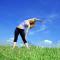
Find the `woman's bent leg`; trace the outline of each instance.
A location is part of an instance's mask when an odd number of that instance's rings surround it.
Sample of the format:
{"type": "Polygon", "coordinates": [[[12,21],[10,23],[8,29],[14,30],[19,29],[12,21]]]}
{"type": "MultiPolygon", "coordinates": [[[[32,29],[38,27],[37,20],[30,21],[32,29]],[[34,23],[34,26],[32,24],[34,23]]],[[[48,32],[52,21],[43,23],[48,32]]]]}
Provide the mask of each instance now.
{"type": "Polygon", "coordinates": [[[27,48],[29,48],[28,45],[27,41],[26,41],[24,29],[23,31],[21,28],[20,33],[20,34],[24,43],[27,48]]]}

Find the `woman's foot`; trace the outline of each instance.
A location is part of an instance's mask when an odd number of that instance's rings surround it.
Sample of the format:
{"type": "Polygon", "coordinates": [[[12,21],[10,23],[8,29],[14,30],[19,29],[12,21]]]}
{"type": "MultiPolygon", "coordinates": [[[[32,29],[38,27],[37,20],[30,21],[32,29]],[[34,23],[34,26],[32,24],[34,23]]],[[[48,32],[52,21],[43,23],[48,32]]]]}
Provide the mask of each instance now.
{"type": "Polygon", "coordinates": [[[17,47],[16,46],[16,42],[13,43],[13,48],[17,47]]]}
{"type": "Polygon", "coordinates": [[[29,47],[28,43],[23,44],[27,47],[26,48],[30,49],[29,48],[29,47]]]}

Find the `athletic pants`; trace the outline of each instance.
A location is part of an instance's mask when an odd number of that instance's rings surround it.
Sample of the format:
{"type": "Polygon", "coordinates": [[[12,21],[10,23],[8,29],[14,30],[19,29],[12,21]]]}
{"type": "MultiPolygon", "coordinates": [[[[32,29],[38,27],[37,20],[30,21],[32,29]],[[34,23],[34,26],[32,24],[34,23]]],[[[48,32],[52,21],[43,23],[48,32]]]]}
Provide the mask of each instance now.
{"type": "Polygon", "coordinates": [[[26,41],[25,37],[25,33],[24,29],[22,29],[16,28],[14,34],[14,42],[17,42],[18,37],[19,33],[21,37],[24,43],[24,44],[28,42],[26,41]]]}

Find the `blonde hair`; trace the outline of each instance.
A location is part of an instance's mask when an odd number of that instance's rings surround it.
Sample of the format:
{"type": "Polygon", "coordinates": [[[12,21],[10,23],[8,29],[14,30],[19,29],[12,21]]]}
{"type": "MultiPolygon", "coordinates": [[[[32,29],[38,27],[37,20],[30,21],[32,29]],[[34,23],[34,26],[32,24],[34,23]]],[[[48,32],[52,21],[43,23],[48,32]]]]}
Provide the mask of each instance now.
{"type": "Polygon", "coordinates": [[[30,28],[33,28],[35,25],[35,20],[31,20],[29,21],[30,25],[30,28]]]}
{"type": "Polygon", "coordinates": [[[35,21],[33,20],[31,20],[29,21],[30,25],[31,25],[35,24],[35,21]]]}
{"type": "Polygon", "coordinates": [[[36,18],[27,19],[29,20],[30,27],[33,28],[35,25],[36,20],[39,20],[36,18]]]}

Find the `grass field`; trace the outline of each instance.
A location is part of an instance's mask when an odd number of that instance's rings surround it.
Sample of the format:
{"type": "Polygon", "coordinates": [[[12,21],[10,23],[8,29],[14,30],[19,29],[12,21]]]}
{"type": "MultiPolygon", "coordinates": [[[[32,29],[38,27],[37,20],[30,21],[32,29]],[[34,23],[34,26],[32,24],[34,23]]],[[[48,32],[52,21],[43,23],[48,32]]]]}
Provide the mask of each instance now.
{"type": "Polygon", "coordinates": [[[32,46],[31,45],[30,49],[26,49],[25,47],[20,48],[16,47],[15,49],[11,49],[13,48],[9,46],[0,46],[0,60],[60,60],[60,48],[43,48],[32,46]]]}

